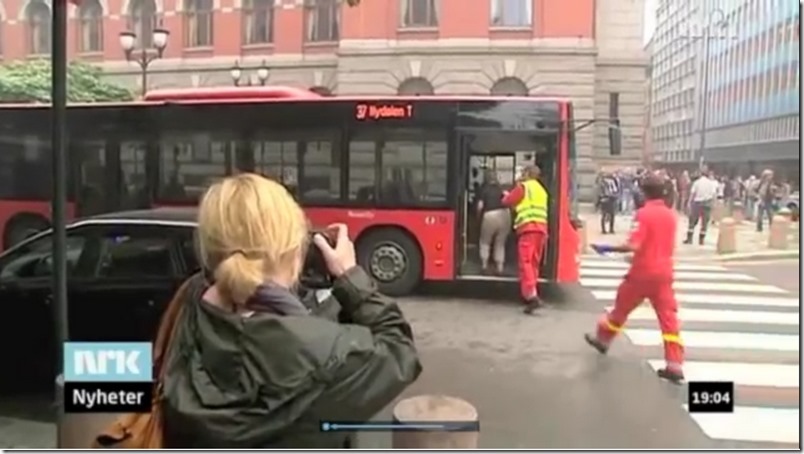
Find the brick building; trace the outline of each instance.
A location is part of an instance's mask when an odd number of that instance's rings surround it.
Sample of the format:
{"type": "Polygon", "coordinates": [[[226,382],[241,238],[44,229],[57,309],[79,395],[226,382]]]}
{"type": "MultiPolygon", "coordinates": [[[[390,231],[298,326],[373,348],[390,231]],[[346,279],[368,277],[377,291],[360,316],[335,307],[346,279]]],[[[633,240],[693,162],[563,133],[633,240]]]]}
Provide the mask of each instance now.
{"type": "MultiPolygon", "coordinates": [[[[643,115],[646,57],[642,48],[643,0],[364,0],[359,7],[350,8],[334,0],[82,0],[80,7],[69,6],[69,52],[72,57],[103,64],[110,76],[135,87],[139,85],[139,67],[125,61],[117,36],[127,30],[137,33],[140,44],[149,45],[153,27],[165,28],[171,33],[164,57],[151,65],[148,77],[149,88],[233,84],[229,71],[238,60],[245,78],[256,79],[256,68],[263,63],[270,69],[268,83],[301,86],[339,94],[435,93],[440,94],[543,94],[568,96],[575,100],[577,119],[605,118],[615,113],[622,121],[623,155],[609,156],[606,122],[594,125],[578,133],[577,150],[581,189],[589,188],[598,163],[635,162],[641,157],[644,129],[643,115]]],[[[2,51],[5,61],[49,53],[49,0],[4,0],[2,7],[2,51]]]]}

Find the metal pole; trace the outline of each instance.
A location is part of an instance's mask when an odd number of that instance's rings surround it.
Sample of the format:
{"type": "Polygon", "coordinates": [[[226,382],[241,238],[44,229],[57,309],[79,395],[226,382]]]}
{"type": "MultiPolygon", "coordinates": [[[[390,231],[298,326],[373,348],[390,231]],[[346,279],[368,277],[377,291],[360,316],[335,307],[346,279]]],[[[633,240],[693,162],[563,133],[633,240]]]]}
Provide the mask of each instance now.
{"type": "Polygon", "coordinates": [[[148,57],[147,53],[145,48],[143,48],[139,63],[142,73],[141,84],[141,94],[143,99],[147,93],[148,86],[147,73],[149,64],[148,57]]]}
{"type": "MultiPolygon", "coordinates": [[[[53,239],[53,266],[52,289],[54,313],[54,321],[56,329],[56,372],[63,375],[64,367],[62,351],[64,342],[68,340],[67,293],[66,244],[66,202],[67,185],[66,181],[67,99],[67,1],[53,1],[52,6],[52,88],[51,96],[52,102],[52,211],[53,239]]],[[[57,427],[57,440],[61,440],[64,411],[63,402],[58,402],[57,427]]],[[[56,395],[61,395],[58,388],[56,395]]]]}
{"type": "Polygon", "coordinates": [[[703,166],[706,143],[707,116],[708,112],[709,60],[710,36],[710,27],[713,26],[710,19],[705,29],[703,47],[704,45],[702,74],[701,113],[699,152],[697,157],[699,170],[702,170],[703,166]]]}

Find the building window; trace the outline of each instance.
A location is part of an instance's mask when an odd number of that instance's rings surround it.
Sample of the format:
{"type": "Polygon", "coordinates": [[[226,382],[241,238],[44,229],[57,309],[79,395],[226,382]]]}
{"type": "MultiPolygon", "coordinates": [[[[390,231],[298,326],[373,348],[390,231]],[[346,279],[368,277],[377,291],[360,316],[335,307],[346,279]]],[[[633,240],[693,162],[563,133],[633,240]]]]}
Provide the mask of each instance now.
{"type": "Polygon", "coordinates": [[[26,13],[26,17],[28,29],[28,53],[32,55],[46,55],[50,53],[51,41],[51,13],[49,7],[41,0],[34,0],[27,6],[26,13]]]}
{"type": "Polygon", "coordinates": [[[421,77],[408,78],[400,84],[398,88],[398,95],[412,95],[416,96],[421,95],[434,95],[434,88],[430,82],[426,79],[421,77]]]}
{"type": "Polygon", "coordinates": [[[498,27],[529,27],[532,23],[532,10],[533,0],[491,0],[491,25],[498,27]]]}
{"type": "Polygon", "coordinates": [[[98,0],[84,0],[79,5],[79,25],[80,29],[79,36],[79,50],[82,52],[100,52],[103,48],[103,10],[98,0]]]}
{"type": "Polygon", "coordinates": [[[339,40],[339,16],[340,10],[339,3],[335,0],[313,0],[308,8],[307,21],[308,34],[307,32],[308,41],[313,42],[330,42],[339,40]]]}
{"type": "Polygon", "coordinates": [[[130,10],[129,29],[135,33],[137,37],[139,47],[144,48],[151,48],[153,44],[152,39],[153,31],[156,27],[157,17],[155,0],[132,0],[130,10]]]}
{"type": "Polygon", "coordinates": [[[402,8],[401,15],[401,23],[402,27],[418,28],[431,27],[435,27],[438,25],[436,5],[436,0],[404,0],[400,3],[402,8]]]}
{"type": "Polygon", "coordinates": [[[254,44],[271,43],[273,40],[273,22],[274,18],[273,11],[274,0],[246,0],[242,11],[243,33],[243,44],[254,44]]]}
{"type": "Polygon", "coordinates": [[[491,88],[490,94],[496,96],[528,96],[529,90],[526,84],[521,80],[515,77],[504,77],[496,82],[491,88]]]}
{"type": "Polygon", "coordinates": [[[620,129],[621,125],[619,119],[619,93],[615,92],[609,93],[609,126],[608,131],[611,155],[619,155],[621,151],[621,133],[620,129]]]}
{"type": "Polygon", "coordinates": [[[185,4],[186,8],[184,19],[185,39],[185,47],[189,48],[204,47],[211,46],[213,42],[213,0],[186,0],[185,4]]]}

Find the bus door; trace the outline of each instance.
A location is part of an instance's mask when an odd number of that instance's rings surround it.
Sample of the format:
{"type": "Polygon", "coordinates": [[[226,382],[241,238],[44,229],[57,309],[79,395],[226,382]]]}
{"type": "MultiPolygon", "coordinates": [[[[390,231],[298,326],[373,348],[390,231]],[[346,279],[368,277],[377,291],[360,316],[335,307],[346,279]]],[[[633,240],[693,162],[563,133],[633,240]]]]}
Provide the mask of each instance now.
{"type": "Polygon", "coordinates": [[[465,134],[460,142],[463,149],[461,154],[466,164],[464,171],[464,198],[461,208],[463,212],[460,236],[462,243],[459,249],[462,253],[458,274],[465,278],[502,279],[515,277],[517,273],[516,239],[512,227],[513,213],[506,219],[502,213],[498,216],[493,215],[484,221],[483,216],[477,208],[485,178],[496,178],[504,190],[510,190],[514,185],[519,174],[524,167],[535,164],[540,165],[544,173],[543,177],[549,192],[554,171],[553,164],[543,149],[542,139],[526,133],[499,131],[484,131],[465,134]],[[504,265],[502,273],[497,273],[494,264],[494,250],[504,250],[504,265]],[[483,270],[481,258],[481,247],[489,250],[488,269],[483,270]]]}

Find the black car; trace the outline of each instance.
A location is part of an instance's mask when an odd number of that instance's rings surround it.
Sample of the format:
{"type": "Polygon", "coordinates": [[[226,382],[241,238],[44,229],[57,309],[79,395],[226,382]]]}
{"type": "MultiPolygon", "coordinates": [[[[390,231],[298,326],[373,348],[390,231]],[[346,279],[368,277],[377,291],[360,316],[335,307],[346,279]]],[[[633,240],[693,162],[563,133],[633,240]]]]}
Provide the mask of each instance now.
{"type": "MultiPolygon", "coordinates": [[[[67,226],[68,308],[68,336],[71,341],[151,341],[164,308],[181,282],[199,268],[194,253],[195,210],[180,208],[161,209],[113,213],[76,221],[67,226]]],[[[4,364],[0,384],[18,391],[20,383],[33,390],[52,386],[57,352],[55,340],[53,297],[51,288],[52,262],[52,231],[48,230],[26,240],[0,255],[0,300],[2,307],[0,318],[0,347],[4,364]]]]}

